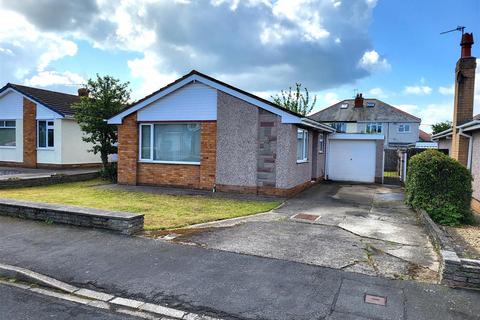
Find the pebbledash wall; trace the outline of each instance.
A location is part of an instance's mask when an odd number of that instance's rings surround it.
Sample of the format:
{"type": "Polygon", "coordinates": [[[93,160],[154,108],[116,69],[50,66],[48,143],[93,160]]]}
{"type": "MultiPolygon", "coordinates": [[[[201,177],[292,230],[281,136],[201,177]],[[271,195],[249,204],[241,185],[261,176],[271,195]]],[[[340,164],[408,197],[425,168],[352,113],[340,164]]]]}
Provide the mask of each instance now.
{"type": "Polygon", "coordinates": [[[473,188],[472,200],[471,205],[473,210],[480,214],[480,132],[477,132],[472,135],[473,143],[472,147],[471,164],[471,171],[473,178],[472,186],[473,188]]]}
{"type": "Polygon", "coordinates": [[[0,164],[24,166],[27,167],[70,167],[93,166],[98,165],[100,161],[99,156],[89,152],[91,145],[84,142],[81,138],[83,134],[78,124],[72,119],[65,118],[53,111],[43,106],[39,105],[24,97],[16,92],[12,91],[0,98],[0,120],[15,120],[16,126],[16,145],[13,147],[0,147],[0,164]],[[37,120],[54,120],[54,148],[41,149],[37,148],[37,120]]]}
{"type": "MultiPolygon", "coordinates": [[[[201,160],[199,165],[144,163],[138,160],[139,150],[139,120],[136,112],[124,118],[119,128],[119,155],[118,182],[124,184],[136,184],[172,186],[205,189],[215,188],[219,191],[229,191],[286,196],[293,194],[309,186],[312,179],[312,165],[319,167],[318,178],[323,177],[323,154],[317,159],[320,164],[312,164],[313,133],[309,133],[309,161],[304,163],[296,163],[296,148],[297,126],[289,124],[281,124],[281,117],[221,91],[215,89],[216,121],[201,121],[201,160]]],[[[186,96],[202,90],[201,84],[190,84],[181,89],[186,96]]],[[[165,116],[157,116],[163,120],[165,116]]],[[[187,100],[184,96],[181,101],[187,100]]],[[[170,103],[177,102],[171,99],[170,103]]],[[[159,110],[156,114],[162,114],[159,110]]]]}

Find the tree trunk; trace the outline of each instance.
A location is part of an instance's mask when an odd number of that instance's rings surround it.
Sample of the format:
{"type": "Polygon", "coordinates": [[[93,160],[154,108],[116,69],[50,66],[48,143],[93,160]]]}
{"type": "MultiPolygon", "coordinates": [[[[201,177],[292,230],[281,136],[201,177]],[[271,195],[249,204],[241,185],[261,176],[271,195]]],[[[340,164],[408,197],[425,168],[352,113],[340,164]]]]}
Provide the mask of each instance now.
{"type": "Polygon", "coordinates": [[[108,164],[108,153],[104,152],[101,152],[101,157],[102,165],[104,169],[107,168],[108,164]]]}

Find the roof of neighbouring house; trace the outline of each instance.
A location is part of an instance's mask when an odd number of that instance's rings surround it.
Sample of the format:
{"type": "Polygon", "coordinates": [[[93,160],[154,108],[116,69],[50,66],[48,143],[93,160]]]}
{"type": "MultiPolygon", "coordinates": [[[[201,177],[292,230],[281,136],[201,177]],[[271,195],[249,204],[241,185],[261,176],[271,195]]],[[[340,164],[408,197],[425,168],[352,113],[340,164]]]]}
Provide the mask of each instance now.
{"type": "Polygon", "coordinates": [[[39,103],[44,106],[58,113],[63,116],[70,116],[74,114],[74,109],[73,111],[72,105],[80,101],[80,96],[53,91],[35,88],[16,84],[9,83],[0,89],[0,94],[4,91],[10,88],[15,90],[34,101],[39,103]]]}
{"type": "Polygon", "coordinates": [[[354,107],[354,99],[349,99],[341,101],[314,114],[308,117],[314,120],[322,122],[354,122],[371,121],[394,122],[421,122],[421,119],[410,114],[382,101],[377,99],[369,99],[365,98],[364,100],[363,107],[354,107]]]}
{"type": "Polygon", "coordinates": [[[431,135],[428,133],[420,129],[419,132],[419,140],[424,142],[428,142],[432,141],[431,135]]]}

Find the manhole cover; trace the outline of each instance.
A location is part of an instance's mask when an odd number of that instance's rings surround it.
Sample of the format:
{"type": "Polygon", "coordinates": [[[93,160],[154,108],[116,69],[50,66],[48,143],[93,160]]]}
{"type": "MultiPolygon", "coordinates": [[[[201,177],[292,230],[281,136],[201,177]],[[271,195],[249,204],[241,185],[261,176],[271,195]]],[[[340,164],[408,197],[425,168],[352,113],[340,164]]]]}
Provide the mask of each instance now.
{"type": "Polygon", "coordinates": [[[385,297],[366,294],[365,297],[365,303],[373,304],[378,305],[385,306],[386,304],[387,298],[385,297]]]}
{"type": "Polygon", "coordinates": [[[314,221],[320,217],[316,215],[315,215],[300,213],[301,214],[297,214],[292,218],[297,219],[310,221],[314,221]]]}

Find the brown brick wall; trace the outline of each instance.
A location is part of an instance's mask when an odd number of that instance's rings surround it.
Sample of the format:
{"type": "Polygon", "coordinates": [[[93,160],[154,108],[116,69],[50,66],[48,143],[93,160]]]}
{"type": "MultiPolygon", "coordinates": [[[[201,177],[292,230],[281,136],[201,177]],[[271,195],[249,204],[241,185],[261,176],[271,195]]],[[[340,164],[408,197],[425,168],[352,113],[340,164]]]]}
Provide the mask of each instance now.
{"type": "MultiPolygon", "coordinates": [[[[474,96],[475,77],[476,59],[472,57],[467,58],[462,58],[457,62],[456,73],[455,94],[453,120],[453,128],[472,120],[473,116],[474,96]]],[[[468,151],[468,139],[459,135],[457,131],[454,128],[452,136],[451,156],[464,165],[467,165],[468,151]]]]}
{"type": "Polygon", "coordinates": [[[31,168],[36,168],[37,164],[37,148],[36,123],[36,104],[25,98],[23,98],[23,166],[31,168]]]}
{"type": "Polygon", "coordinates": [[[213,188],[215,181],[216,159],[216,122],[214,121],[201,123],[201,161],[200,165],[169,164],[153,163],[146,163],[138,162],[139,147],[138,143],[139,139],[139,135],[138,124],[136,120],[136,112],[124,119],[122,125],[118,125],[118,182],[121,184],[128,184],[133,185],[138,184],[182,187],[204,189],[209,189],[213,188]]]}
{"type": "Polygon", "coordinates": [[[133,185],[137,184],[137,170],[138,148],[138,127],[136,119],[136,112],[123,119],[123,124],[118,126],[118,182],[121,184],[126,184],[133,185]]]}
{"type": "Polygon", "coordinates": [[[215,183],[216,171],[216,148],[217,126],[217,122],[203,122],[201,125],[201,153],[200,176],[200,183],[199,187],[202,189],[212,189],[215,183]]]}
{"type": "Polygon", "coordinates": [[[474,212],[480,215],[480,200],[478,200],[472,197],[471,203],[471,207],[473,211],[476,211],[474,212]]]}

